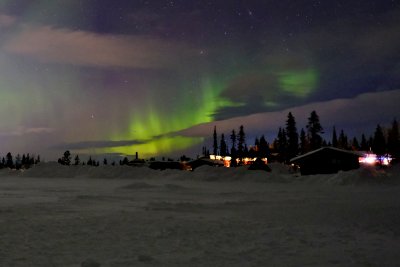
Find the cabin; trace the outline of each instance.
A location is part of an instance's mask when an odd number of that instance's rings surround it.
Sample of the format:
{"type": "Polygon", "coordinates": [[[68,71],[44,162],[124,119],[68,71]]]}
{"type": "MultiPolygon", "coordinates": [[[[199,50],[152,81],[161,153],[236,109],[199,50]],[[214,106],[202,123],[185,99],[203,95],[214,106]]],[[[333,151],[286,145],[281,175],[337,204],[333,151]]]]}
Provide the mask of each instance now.
{"type": "Polygon", "coordinates": [[[300,156],[291,159],[290,163],[300,166],[301,175],[321,174],[325,174],[336,173],[340,170],[346,171],[359,168],[359,159],[360,155],[358,153],[332,147],[322,147],[322,148],[312,151],[300,156]]]}

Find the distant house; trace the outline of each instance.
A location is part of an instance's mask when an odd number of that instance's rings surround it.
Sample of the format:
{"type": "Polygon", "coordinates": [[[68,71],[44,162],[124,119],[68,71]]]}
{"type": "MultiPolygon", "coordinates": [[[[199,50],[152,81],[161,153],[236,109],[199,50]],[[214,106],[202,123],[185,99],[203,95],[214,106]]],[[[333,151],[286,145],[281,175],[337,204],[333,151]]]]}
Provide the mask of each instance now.
{"type": "Polygon", "coordinates": [[[324,147],[305,154],[291,159],[290,162],[299,166],[302,175],[318,174],[322,174],[335,173],[341,170],[345,171],[359,168],[359,159],[360,155],[356,152],[344,150],[332,147],[324,147]]]}

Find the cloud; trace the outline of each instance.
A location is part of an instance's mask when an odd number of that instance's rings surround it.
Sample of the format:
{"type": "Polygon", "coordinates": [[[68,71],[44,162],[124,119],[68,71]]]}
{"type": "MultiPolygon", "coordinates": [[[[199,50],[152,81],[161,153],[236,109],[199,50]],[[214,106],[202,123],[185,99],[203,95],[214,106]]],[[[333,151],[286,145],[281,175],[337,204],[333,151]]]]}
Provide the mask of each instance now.
{"type": "Polygon", "coordinates": [[[0,136],[21,136],[31,134],[49,134],[55,132],[55,130],[54,128],[42,127],[34,127],[28,128],[21,126],[11,130],[5,131],[0,131],[0,136]]]}
{"type": "Polygon", "coordinates": [[[70,143],[67,143],[56,145],[52,148],[57,149],[64,149],[79,150],[97,148],[102,148],[119,147],[137,145],[144,144],[148,142],[148,140],[126,140],[114,141],[104,140],[100,140],[98,141],[86,141],[70,143]]]}
{"type": "Polygon", "coordinates": [[[316,89],[319,77],[318,73],[312,63],[302,55],[292,53],[284,54],[277,52],[273,52],[262,59],[262,63],[254,69],[237,76],[230,81],[220,94],[221,97],[235,103],[241,103],[235,107],[229,106],[225,106],[219,109],[214,115],[217,120],[263,112],[279,110],[292,106],[304,103],[308,98],[316,89]]]}
{"type": "Polygon", "coordinates": [[[216,126],[219,132],[229,133],[233,129],[237,129],[240,125],[244,125],[247,131],[253,133],[264,133],[267,131],[275,131],[280,127],[284,125],[288,113],[291,112],[295,116],[299,128],[305,125],[311,111],[316,110],[321,120],[321,124],[326,127],[331,127],[336,124],[348,130],[360,130],[362,131],[371,130],[379,123],[384,123],[390,121],[397,115],[399,110],[398,103],[398,99],[400,99],[400,90],[391,90],[393,91],[378,92],[361,94],[354,98],[344,99],[338,99],[329,101],[312,103],[280,111],[260,113],[247,116],[242,116],[224,120],[201,124],[195,126],[175,133],[174,134],[191,137],[205,137],[209,136],[214,126],[216,126]]]}
{"type": "Polygon", "coordinates": [[[28,56],[41,62],[103,67],[121,67],[144,68],[166,68],[177,66],[182,58],[191,55],[191,49],[188,45],[181,43],[150,36],[117,35],[109,34],[99,34],[82,31],[74,31],[66,29],[59,29],[46,26],[37,27],[33,26],[25,26],[23,30],[6,41],[3,47],[6,52],[19,55],[28,56]]]}
{"type": "Polygon", "coordinates": [[[15,24],[16,21],[16,17],[4,14],[0,14],[0,29],[3,28],[7,28],[15,24]]]}

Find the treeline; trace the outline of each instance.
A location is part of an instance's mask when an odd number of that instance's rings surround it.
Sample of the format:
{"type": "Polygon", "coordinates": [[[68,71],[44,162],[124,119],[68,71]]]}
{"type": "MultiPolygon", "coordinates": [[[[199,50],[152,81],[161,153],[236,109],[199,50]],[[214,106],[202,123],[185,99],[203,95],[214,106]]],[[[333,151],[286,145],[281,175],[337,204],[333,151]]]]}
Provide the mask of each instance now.
{"type": "Polygon", "coordinates": [[[21,155],[19,154],[14,158],[10,151],[8,152],[5,157],[2,157],[0,163],[0,169],[7,168],[20,170],[18,169],[27,169],[31,167],[32,165],[40,163],[40,154],[36,157],[29,154],[30,153],[21,155]]]}
{"type": "MultiPolygon", "coordinates": [[[[95,159],[92,159],[91,155],[87,161],[81,161],[79,154],[75,156],[73,162],[72,160],[72,156],[69,150],[65,151],[62,157],[58,159],[58,163],[69,166],[72,165],[81,165],[96,166],[94,167],[100,166],[100,162],[95,159]]],[[[123,162],[121,159],[120,164],[121,165],[127,164],[128,160],[127,158],[124,158],[123,162]]],[[[103,165],[108,165],[108,161],[105,157],[103,160],[103,165]]],[[[114,161],[109,165],[115,165],[115,161],[114,161]]]]}
{"type": "MultiPolygon", "coordinates": [[[[89,159],[86,161],[81,161],[79,155],[76,155],[72,161],[72,156],[69,150],[68,150],[66,151],[65,151],[62,157],[58,159],[58,163],[69,166],[72,165],[81,165],[96,166],[94,167],[100,166],[100,161],[97,160],[89,156],[89,159]]],[[[144,160],[139,159],[131,160],[131,161],[126,157],[122,158],[124,159],[119,160],[119,165],[129,165],[137,163],[144,163],[144,160]]],[[[106,158],[105,157],[102,161],[103,166],[104,165],[108,165],[115,166],[117,162],[113,161],[110,164],[106,158]]]]}
{"type": "MultiPolygon", "coordinates": [[[[298,131],[295,118],[291,112],[288,113],[285,126],[279,127],[277,135],[271,144],[267,142],[264,135],[255,138],[254,145],[248,147],[246,143],[246,137],[243,126],[240,126],[238,133],[233,129],[229,135],[230,143],[229,147],[223,133],[222,133],[218,142],[218,136],[216,127],[214,127],[212,153],[215,155],[230,156],[234,159],[239,158],[240,160],[245,157],[264,157],[281,162],[287,162],[292,158],[325,146],[330,146],[347,150],[360,151],[371,151],[379,155],[389,154],[398,159],[400,156],[400,140],[398,123],[396,119],[393,120],[390,128],[384,129],[378,124],[373,135],[367,138],[365,134],[361,135],[360,140],[356,137],[350,138],[346,135],[342,128],[338,134],[334,125],[332,129],[332,136],[331,140],[325,140],[322,135],[325,133],[320,121],[320,119],[316,111],[312,111],[308,119],[306,127],[302,128],[298,131]]],[[[203,147],[203,155],[208,156],[211,152],[205,147],[203,147]]]]}

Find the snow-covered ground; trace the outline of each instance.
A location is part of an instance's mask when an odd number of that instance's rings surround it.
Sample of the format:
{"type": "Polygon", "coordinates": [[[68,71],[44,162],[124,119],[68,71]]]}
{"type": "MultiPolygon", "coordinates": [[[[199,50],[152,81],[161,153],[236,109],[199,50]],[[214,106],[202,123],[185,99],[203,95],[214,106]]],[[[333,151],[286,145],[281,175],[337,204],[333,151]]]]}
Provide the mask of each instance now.
{"type": "Polygon", "coordinates": [[[171,170],[156,171],[145,168],[106,166],[102,167],[76,166],[67,167],[52,163],[46,163],[25,171],[0,170],[0,266],[399,266],[400,260],[400,170],[398,166],[387,169],[363,168],[353,171],[329,175],[300,176],[292,173],[283,165],[271,164],[272,172],[249,171],[244,168],[231,169],[211,167],[201,167],[193,172],[171,170]]]}

